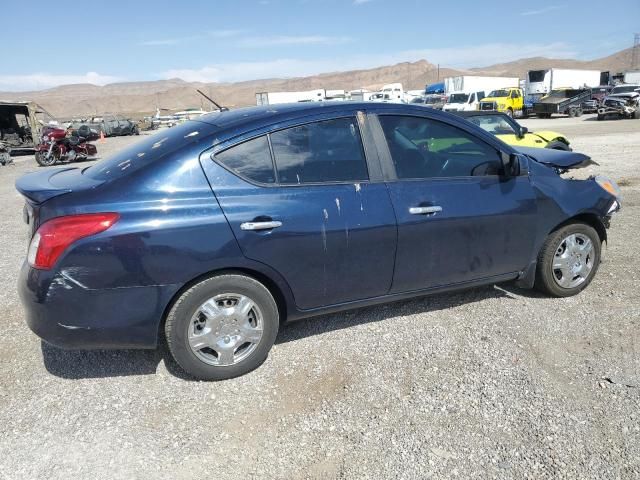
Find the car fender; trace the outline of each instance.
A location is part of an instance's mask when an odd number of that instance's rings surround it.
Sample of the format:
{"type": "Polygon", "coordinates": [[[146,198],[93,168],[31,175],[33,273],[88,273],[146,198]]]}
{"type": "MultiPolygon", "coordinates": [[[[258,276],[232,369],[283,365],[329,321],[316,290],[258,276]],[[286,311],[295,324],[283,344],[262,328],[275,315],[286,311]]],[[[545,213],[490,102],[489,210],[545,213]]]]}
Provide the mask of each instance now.
{"type": "Polygon", "coordinates": [[[613,196],[600,187],[593,178],[582,180],[566,179],[559,176],[552,168],[531,160],[529,164],[531,184],[538,198],[539,209],[537,234],[529,263],[518,279],[518,285],[531,287],[535,278],[535,270],[538,254],[549,234],[573,220],[579,221],[595,226],[604,242],[606,239],[606,230],[605,219],[612,204],[615,200],[613,196]]]}

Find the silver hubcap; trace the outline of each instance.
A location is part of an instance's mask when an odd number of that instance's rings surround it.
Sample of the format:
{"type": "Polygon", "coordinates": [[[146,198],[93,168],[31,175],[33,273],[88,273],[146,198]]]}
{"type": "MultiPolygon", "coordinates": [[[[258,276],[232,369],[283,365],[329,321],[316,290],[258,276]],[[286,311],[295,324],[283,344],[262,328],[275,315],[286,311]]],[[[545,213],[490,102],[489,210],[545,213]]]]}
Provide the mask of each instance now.
{"type": "Polygon", "coordinates": [[[586,236],[581,234],[571,234],[564,239],[557,248],[552,264],[554,278],[557,284],[563,288],[573,288],[583,283],[588,277],[593,267],[594,255],[594,250],[592,241],[586,236]]]}
{"type": "Polygon", "coordinates": [[[224,366],[236,364],[249,356],[257,347],[263,334],[263,316],[258,306],[248,297],[238,294],[231,293],[218,295],[208,300],[199,307],[189,322],[187,336],[189,345],[193,353],[201,360],[209,365],[224,366]]]}

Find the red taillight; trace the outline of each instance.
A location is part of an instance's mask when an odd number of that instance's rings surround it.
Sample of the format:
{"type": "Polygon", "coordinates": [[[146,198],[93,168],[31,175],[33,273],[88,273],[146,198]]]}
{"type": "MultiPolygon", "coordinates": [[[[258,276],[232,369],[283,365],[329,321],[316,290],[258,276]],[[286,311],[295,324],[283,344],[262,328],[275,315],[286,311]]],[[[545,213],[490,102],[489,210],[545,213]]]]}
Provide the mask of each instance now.
{"type": "Polygon", "coordinates": [[[28,262],[34,268],[47,270],[52,268],[56,261],[66,248],[79,239],[105,231],[113,225],[119,218],[119,213],[94,213],[92,214],[82,214],[53,218],[40,226],[31,241],[28,254],[28,262]]]}

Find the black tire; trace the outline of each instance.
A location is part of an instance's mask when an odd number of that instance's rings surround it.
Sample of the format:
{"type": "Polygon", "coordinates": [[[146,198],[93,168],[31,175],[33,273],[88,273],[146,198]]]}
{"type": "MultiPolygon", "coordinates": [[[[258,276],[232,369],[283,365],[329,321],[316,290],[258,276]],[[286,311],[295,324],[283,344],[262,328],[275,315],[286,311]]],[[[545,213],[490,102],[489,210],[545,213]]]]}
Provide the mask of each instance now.
{"type": "Polygon", "coordinates": [[[588,225],[581,223],[574,223],[563,227],[551,233],[547,238],[539,254],[536,271],[536,275],[535,288],[542,292],[554,297],[569,297],[577,294],[589,285],[597,272],[599,266],[601,255],[601,241],[599,236],[595,229],[588,225]],[[556,274],[554,273],[553,264],[556,254],[561,247],[563,240],[573,234],[579,234],[588,237],[591,241],[593,245],[593,250],[592,267],[589,273],[582,283],[572,288],[564,288],[559,285],[556,279],[556,274]]]}
{"type": "Polygon", "coordinates": [[[597,116],[597,120],[600,121],[601,121],[605,119],[605,115],[603,114],[598,114],[597,116]]]}
{"type": "Polygon", "coordinates": [[[512,109],[510,108],[508,108],[505,112],[509,117],[514,118],[514,113],[512,109]]]}
{"type": "Polygon", "coordinates": [[[580,107],[576,112],[576,116],[579,117],[581,117],[583,114],[584,113],[582,109],[580,107]]]}
{"type": "Polygon", "coordinates": [[[173,357],[183,370],[195,378],[203,380],[225,380],[245,374],[260,366],[266,359],[270,350],[274,343],[279,329],[279,315],[276,303],[272,295],[266,287],[251,277],[238,274],[222,274],[201,281],[183,293],[174,304],[168,314],[165,325],[165,331],[168,347],[173,357]],[[231,365],[211,365],[199,358],[189,345],[187,333],[194,316],[202,304],[216,295],[235,293],[249,297],[262,313],[263,333],[255,348],[249,356],[231,365]]]}
{"type": "Polygon", "coordinates": [[[54,166],[57,161],[57,157],[53,154],[48,157],[43,154],[42,152],[38,151],[35,155],[36,162],[41,166],[54,166]]]}
{"type": "Polygon", "coordinates": [[[640,108],[639,108],[634,112],[633,117],[635,119],[640,119],[640,108]]]}
{"type": "Polygon", "coordinates": [[[565,143],[559,140],[554,140],[549,143],[545,148],[554,149],[558,150],[569,151],[571,150],[569,146],[565,143]]]}

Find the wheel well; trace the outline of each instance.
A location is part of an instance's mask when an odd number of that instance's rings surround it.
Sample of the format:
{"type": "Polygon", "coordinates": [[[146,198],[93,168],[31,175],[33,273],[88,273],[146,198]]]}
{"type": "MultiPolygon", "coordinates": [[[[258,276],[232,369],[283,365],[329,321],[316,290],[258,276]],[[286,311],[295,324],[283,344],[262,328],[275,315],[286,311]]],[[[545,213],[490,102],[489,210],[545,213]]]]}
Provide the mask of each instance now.
{"type": "Polygon", "coordinates": [[[588,213],[584,213],[572,217],[566,220],[555,227],[550,233],[556,231],[565,226],[570,224],[577,223],[583,223],[588,225],[594,228],[598,234],[602,243],[607,241],[607,234],[605,226],[598,216],[594,214],[588,213]]]}
{"type": "Polygon", "coordinates": [[[287,306],[284,294],[274,281],[267,276],[254,270],[243,268],[231,268],[227,269],[215,270],[203,274],[191,280],[183,285],[173,296],[165,308],[160,322],[158,328],[158,342],[164,334],[164,326],[169,312],[177,300],[181,297],[183,293],[202,281],[217,275],[230,274],[239,274],[250,277],[264,285],[273,296],[277,306],[280,320],[280,324],[285,322],[287,313],[287,306]]]}

